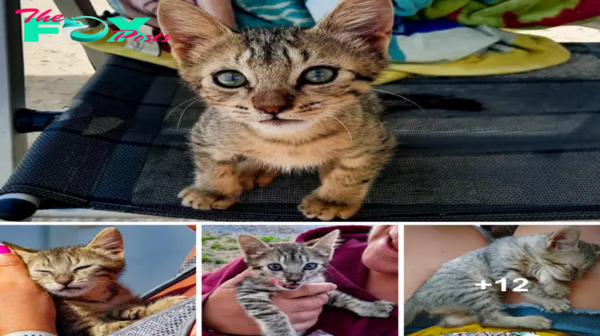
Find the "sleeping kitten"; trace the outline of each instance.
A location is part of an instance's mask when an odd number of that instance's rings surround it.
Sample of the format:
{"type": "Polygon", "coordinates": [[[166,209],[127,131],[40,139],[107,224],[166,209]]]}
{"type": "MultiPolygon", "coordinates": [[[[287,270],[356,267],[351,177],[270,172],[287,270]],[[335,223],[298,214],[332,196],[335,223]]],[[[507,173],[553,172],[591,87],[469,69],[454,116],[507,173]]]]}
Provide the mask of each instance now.
{"type": "Polygon", "coordinates": [[[393,22],[393,8],[390,0],[344,0],[314,28],[305,30],[298,27],[255,28],[234,32],[204,11],[181,0],[160,0],[158,17],[163,33],[169,36],[173,54],[177,60],[181,77],[209,106],[192,129],[190,138],[197,168],[195,184],[179,193],[183,205],[202,210],[226,209],[233,205],[242,191],[269,184],[281,172],[319,168],[321,185],[303,200],[298,209],[307,217],[330,221],[336,217],[346,219],[358,212],[375,177],[394,152],[395,139],[379,118],[383,108],[378,98],[371,90],[371,84],[388,63],[387,49],[393,22]]]}
{"type": "MultiPolygon", "coordinates": [[[[255,319],[260,327],[263,335],[270,336],[295,336],[303,334],[294,331],[287,316],[282,312],[271,302],[270,297],[279,291],[294,290],[307,283],[320,283],[327,282],[324,273],[327,265],[332,257],[339,230],[335,230],[318,240],[304,244],[300,243],[290,243],[268,244],[253,236],[242,233],[237,239],[245,261],[252,270],[252,275],[238,285],[237,292],[237,299],[244,308],[247,314],[255,319]]],[[[334,290],[327,293],[329,297],[328,305],[349,310],[363,317],[387,318],[394,307],[394,303],[382,300],[373,302],[362,301],[338,290],[334,290]]]]}
{"type": "Polygon", "coordinates": [[[86,247],[64,247],[42,250],[27,249],[8,243],[2,243],[12,249],[25,261],[31,277],[54,298],[57,314],[57,331],[60,336],[104,336],[130,325],[139,320],[156,313],[184,300],[184,296],[175,296],[162,298],[150,303],[145,303],[118,282],[118,277],[125,267],[123,240],[119,231],[114,228],[107,228],[99,233],[86,247]]]}
{"type": "Polygon", "coordinates": [[[489,284],[505,278],[507,287],[513,290],[522,284],[513,280],[519,278],[538,279],[539,283],[529,281],[523,288],[528,292],[520,292],[550,312],[564,312],[570,308],[570,302],[565,298],[569,293],[567,282],[581,279],[585,273],[593,268],[600,253],[600,245],[587,243],[579,240],[580,230],[576,227],[570,227],[551,234],[541,234],[519,237],[508,237],[497,240],[487,247],[470,252],[445,264],[426,282],[415,292],[405,305],[405,325],[409,325],[419,313],[424,312],[441,319],[440,326],[456,327],[474,323],[492,327],[521,328],[532,330],[551,329],[551,321],[541,316],[512,317],[502,311],[502,293],[496,285],[483,290],[475,285],[484,280],[489,284]]]}

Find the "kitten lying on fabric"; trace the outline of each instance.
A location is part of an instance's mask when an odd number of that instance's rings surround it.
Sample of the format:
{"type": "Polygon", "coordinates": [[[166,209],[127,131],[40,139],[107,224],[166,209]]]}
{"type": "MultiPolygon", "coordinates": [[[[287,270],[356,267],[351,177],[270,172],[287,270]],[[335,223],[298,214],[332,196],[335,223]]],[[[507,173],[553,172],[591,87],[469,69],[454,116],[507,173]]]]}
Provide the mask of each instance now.
{"type": "Polygon", "coordinates": [[[586,272],[593,268],[600,253],[600,245],[587,243],[579,240],[580,230],[576,227],[570,227],[551,234],[541,234],[519,237],[508,237],[500,239],[484,248],[473,251],[446,263],[414,293],[405,305],[405,325],[409,325],[419,313],[424,312],[441,319],[440,326],[456,327],[474,323],[492,327],[521,328],[532,330],[551,329],[551,321],[541,316],[513,317],[501,311],[502,304],[501,289],[497,286],[488,287],[484,290],[477,286],[483,280],[492,284],[501,279],[506,279],[507,288],[513,290],[522,284],[512,280],[520,278],[538,279],[539,283],[530,281],[521,289],[528,289],[523,294],[550,312],[564,312],[570,308],[570,302],[565,298],[569,293],[568,281],[580,280],[586,272]]]}
{"type": "Polygon", "coordinates": [[[42,250],[27,249],[8,243],[2,243],[11,248],[25,261],[31,277],[54,298],[57,314],[57,331],[60,336],[104,336],[130,325],[139,320],[156,313],[184,300],[183,296],[164,297],[151,303],[145,303],[118,282],[118,277],[125,267],[123,239],[119,231],[114,228],[107,228],[99,233],[86,247],[64,247],[42,250]]]}
{"type": "Polygon", "coordinates": [[[170,37],[169,42],[179,66],[180,75],[209,107],[192,129],[190,138],[197,168],[195,184],[179,193],[183,205],[202,210],[230,208],[244,190],[266,185],[282,172],[320,168],[321,186],[305,197],[298,209],[307,217],[330,220],[336,217],[346,219],[358,212],[375,177],[394,152],[395,139],[379,118],[383,108],[370,86],[388,63],[387,49],[393,22],[393,8],[390,0],[344,0],[314,28],[305,30],[298,27],[256,28],[234,32],[200,9],[180,0],[161,0],[158,10],[158,18],[163,32],[170,37]]]}
{"type": "MultiPolygon", "coordinates": [[[[244,308],[247,314],[255,319],[260,327],[264,336],[295,336],[303,334],[294,331],[287,316],[282,312],[271,302],[270,297],[278,291],[295,290],[304,284],[327,282],[324,274],[327,265],[332,257],[339,230],[335,230],[318,240],[305,243],[288,243],[268,244],[253,236],[242,233],[237,240],[243,253],[245,261],[252,270],[252,275],[238,285],[237,294],[238,301],[244,308]]],[[[382,300],[373,302],[362,301],[338,290],[334,290],[327,293],[329,297],[328,305],[349,310],[362,317],[388,318],[394,307],[394,303],[382,300]]]]}

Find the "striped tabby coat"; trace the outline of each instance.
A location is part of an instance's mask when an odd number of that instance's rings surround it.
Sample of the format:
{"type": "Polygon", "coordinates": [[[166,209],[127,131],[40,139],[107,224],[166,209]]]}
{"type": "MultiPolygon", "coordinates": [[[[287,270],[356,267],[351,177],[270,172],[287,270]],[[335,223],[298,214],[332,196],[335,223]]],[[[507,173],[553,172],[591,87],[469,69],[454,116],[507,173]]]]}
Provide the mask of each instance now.
{"type": "Polygon", "coordinates": [[[579,240],[580,230],[576,227],[570,227],[551,234],[539,234],[530,236],[502,238],[484,248],[472,251],[443,265],[435,274],[418,289],[405,305],[405,325],[409,325],[419,313],[424,312],[441,319],[440,326],[455,327],[478,322],[483,326],[513,328],[522,328],[530,330],[542,330],[551,328],[551,321],[541,316],[512,317],[502,311],[502,291],[498,286],[487,287],[484,291],[476,285],[483,281],[493,284],[501,279],[506,279],[507,288],[513,290],[522,284],[512,281],[519,278],[538,279],[539,283],[528,281],[526,286],[519,288],[528,290],[521,293],[550,312],[564,312],[570,308],[570,303],[566,298],[570,290],[566,282],[580,279],[593,268],[600,253],[600,245],[587,243],[579,240]]]}
{"type": "Polygon", "coordinates": [[[144,302],[118,283],[118,277],[125,267],[122,236],[116,228],[107,228],[99,233],[86,247],[62,247],[38,251],[4,243],[16,252],[25,261],[31,277],[54,298],[57,314],[57,331],[60,336],[105,336],[130,325],[137,321],[167,308],[185,299],[181,296],[166,297],[149,304],[144,302]]]}
{"type": "Polygon", "coordinates": [[[388,62],[387,48],[393,23],[393,8],[390,0],[344,0],[314,28],[305,30],[298,27],[256,28],[234,32],[203,11],[180,0],[161,0],[158,11],[158,19],[177,59],[181,76],[209,107],[192,129],[190,138],[197,168],[195,184],[180,193],[183,205],[202,210],[230,208],[244,190],[266,185],[282,172],[319,168],[322,185],[304,199],[298,208],[306,217],[330,220],[336,217],[346,219],[358,212],[377,174],[392,155],[395,139],[379,118],[383,108],[375,94],[371,90],[371,84],[388,62]]]}
{"type": "MultiPolygon", "coordinates": [[[[252,270],[252,275],[238,285],[237,294],[238,301],[244,308],[247,314],[255,319],[260,327],[264,336],[295,336],[303,334],[294,331],[287,316],[282,312],[271,302],[270,297],[279,291],[294,290],[306,283],[322,283],[327,281],[324,275],[325,269],[334,252],[334,246],[340,230],[335,230],[318,240],[306,244],[296,243],[290,243],[268,244],[253,236],[244,234],[239,236],[238,242],[246,262],[252,270]]],[[[328,305],[349,310],[363,317],[387,318],[394,307],[394,303],[382,300],[373,302],[362,301],[338,290],[334,290],[327,293],[329,297],[328,305]]]]}

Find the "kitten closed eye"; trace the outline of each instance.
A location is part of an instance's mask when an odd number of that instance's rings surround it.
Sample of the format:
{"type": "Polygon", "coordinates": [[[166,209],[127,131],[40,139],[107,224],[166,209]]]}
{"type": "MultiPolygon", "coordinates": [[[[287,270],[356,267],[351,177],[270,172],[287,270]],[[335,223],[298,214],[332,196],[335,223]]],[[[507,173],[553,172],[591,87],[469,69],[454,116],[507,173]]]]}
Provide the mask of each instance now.
{"type": "Polygon", "coordinates": [[[79,266],[72,271],[76,271],[75,272],[87,269],[93,267],[93,265],[85,265],[83,266],[79,266]]]}

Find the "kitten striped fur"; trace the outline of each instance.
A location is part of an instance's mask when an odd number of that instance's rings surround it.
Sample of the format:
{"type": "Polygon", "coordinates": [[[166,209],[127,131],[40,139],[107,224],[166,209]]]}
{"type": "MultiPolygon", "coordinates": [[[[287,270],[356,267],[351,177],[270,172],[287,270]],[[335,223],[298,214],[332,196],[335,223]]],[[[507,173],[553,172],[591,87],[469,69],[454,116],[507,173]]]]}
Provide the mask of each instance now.
{"type": "Polygon", "coordinates": [[[387,47],[393,23],[393,8],[390,0],[344,0],[315,27],[307,30],[296,27],[255,28],[234,32],[203,11],[180,0],[161,0],[157,14],[163,31],[170,36],[170,43],[178,62],[180,75],[209,107],[191,130],[190,139],[197,169],[195,184],[181,192],[182,204],[199,210],[226,209],[233,205],[242,191],[267,185],[279,174],[297,170],[320,169],[321,186],[301,202],[299,209],[306,217],[330,220],[336,217],[346,219],[358,212],[370,187],[381,169],[391,157],[396,140],[380,119],[383,108],[370,86],[388,63],[387,47]],[[235,88],[228,88],[218,84],[217,75],[224,71],[235,71],[246,78],[246,84],[235,88]],[[324,67],[335,74],[329,82],[316,84],[305,79],[311,69],[324,67]]]}
{"type": "Polygon", "coordinates": [[[57,313],[57,331],[60,336],[105,336],[130,325],[139,320],[163,310],[185,299],[182,295],[162,298],[150,303],[145,303],[117,281],[125,266],[123,240],[119,231],[114,228],[107,228],[100,232],[88,245],[80,247],[64,247],[42,250],[34,250],[7,243],[3,243],[15,251],[26,262],[31,278],[53,297],[57,313]]]}
{"type": "Polygon", "coordinates": [[[427,312],[430,316],[442,319],[438,324],[447,327],[457,327],[477,322],[484,326],[512,328],[522,328],[530,330],[542,330],[551,328],[551,321],[541,316],[512,317],[502,311],[502,293],[497,284],[484,290],[477,286],[482,280],[492,284],[501,279],[506,279],[508,289],[513,290],[522,283],[512,281],[520,278],[537,279],[539,283],[530,280],[524,288],[528,291],[521,293],[550,312],[564,312],[570,308],[570,302],[566,297],[569,293],[568,281],[578,280],[594,267],[600,254],[600,245],[587,243],[579,239],[580,231],[578,227],[570,227],[550,234],[541,234],[519,237],[505,237],[494,242],[487,247],[470,252],[445,264],[415,292],[405,305],[405,325],[410,324],[418,314],[427,312]]]}
{"type": "MultiPolygon", "coordinates": [[[[247,279],[239,283],[237,290],[237,300],[244,308],[247,314],[256,320],[261,329],[263,335],[272,336],[292,336],[303,335],[294,330],[287,316],[272,303],[270,297],[279,291],[292,290],[299,288],[302,284],[327,282],[325,275],[327,265],[331,259],[340,230],[335,230],[323,237],[319,240],[304,244],[300,243],[288,243],[268,244],[251,235],[243,234],[238,237],[238,242],[244,258],[252,273],[247,279]]],[[[372,302],[363,301],[336,289],[327,293],[329,297],[328,305],[349,310],[360,316],[365,317],[388,318],[395,304],[383,300],[372,302]]]]}

